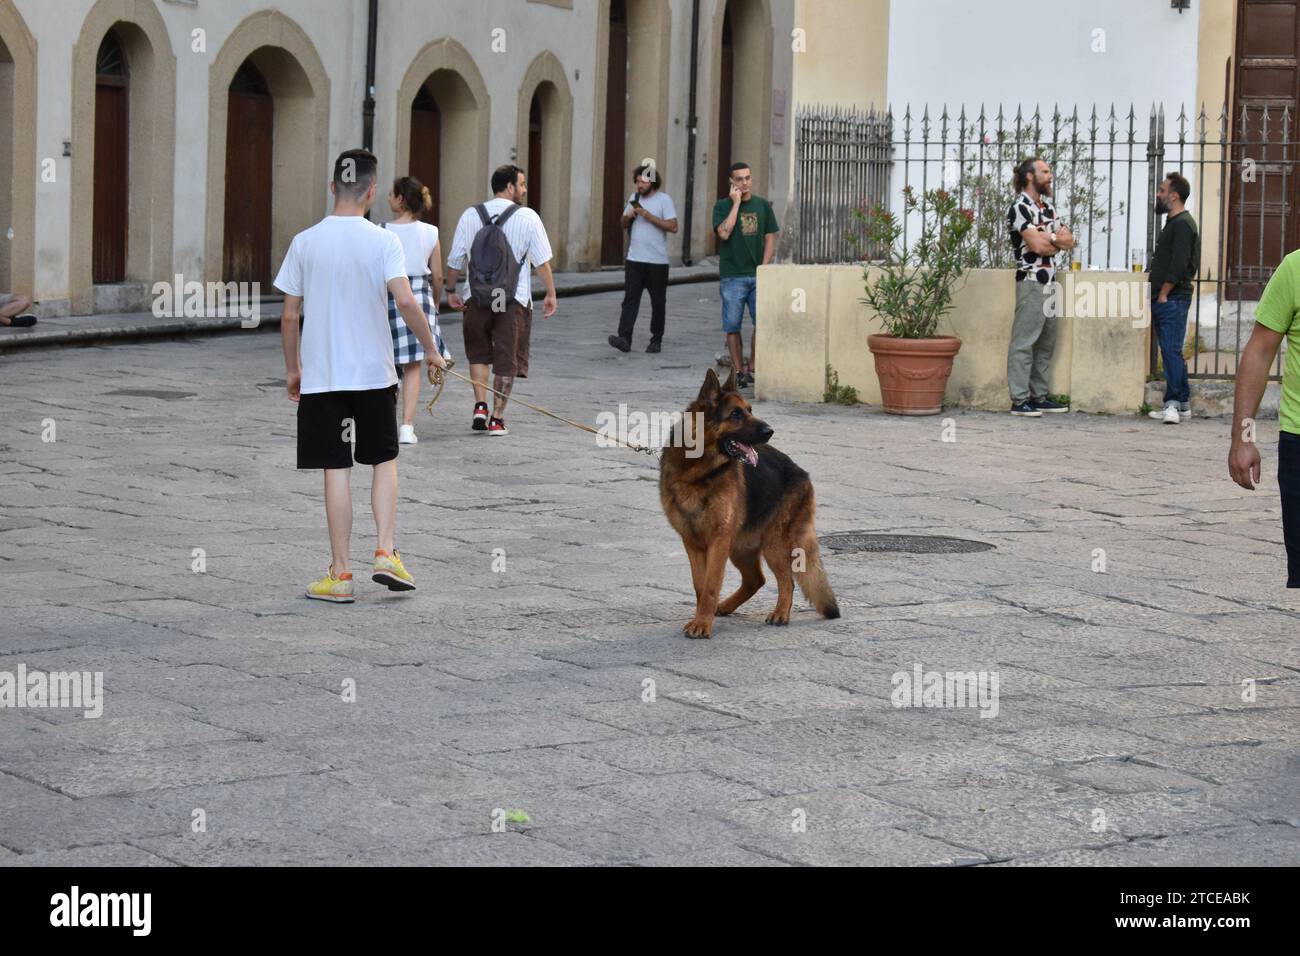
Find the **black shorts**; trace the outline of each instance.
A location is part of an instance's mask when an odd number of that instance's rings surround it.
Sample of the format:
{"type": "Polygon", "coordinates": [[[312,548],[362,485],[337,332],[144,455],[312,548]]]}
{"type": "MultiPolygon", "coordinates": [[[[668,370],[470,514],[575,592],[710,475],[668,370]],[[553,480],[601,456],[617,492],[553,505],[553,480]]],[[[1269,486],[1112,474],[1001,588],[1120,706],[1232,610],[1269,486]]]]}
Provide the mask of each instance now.
{"type": "Polygon", "coordinates": [[[301,394],[297,416],[298,423],[297,468],[302,469],[339,469],[352,467],[355,441],[355,462],[374,466],[398,457],[398,432],[396,418],[396,385],[379,389],[301,394]]]}

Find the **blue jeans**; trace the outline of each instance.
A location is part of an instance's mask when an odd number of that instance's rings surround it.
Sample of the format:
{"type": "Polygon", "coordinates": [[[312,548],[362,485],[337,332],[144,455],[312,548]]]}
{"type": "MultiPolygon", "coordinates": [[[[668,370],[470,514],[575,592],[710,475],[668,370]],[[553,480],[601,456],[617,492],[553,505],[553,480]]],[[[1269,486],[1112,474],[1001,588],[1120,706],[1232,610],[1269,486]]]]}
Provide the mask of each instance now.
{"type": "Polygon", "coordinates": [[[1189,296],[1176,296],[1170,295],[1164,304],[1153,299],[1151,305],[1153,326],[1158,339],[1166,381],[1164,400],[1167,405],[1173,401],[1185,406],[1190,401],[1190,390],[1186,362],[1182,354],[1187,328],[1187,318],[1191,300],[1189,296]]]}
{"type": "Polygon", "coordinates": [[[722,277],[720,283],[720,290],[722,305],[722,321],[724,333],[742,333],[744,310],[747,304],[751,318],[756,326],[756,277],[722,277]]]}

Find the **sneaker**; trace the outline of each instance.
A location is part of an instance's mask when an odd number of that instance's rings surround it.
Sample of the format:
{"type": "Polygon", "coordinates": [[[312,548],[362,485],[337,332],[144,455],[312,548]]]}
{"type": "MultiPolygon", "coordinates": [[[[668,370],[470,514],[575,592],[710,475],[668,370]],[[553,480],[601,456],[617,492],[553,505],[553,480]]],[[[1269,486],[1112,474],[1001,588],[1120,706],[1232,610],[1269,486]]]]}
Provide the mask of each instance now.
{"type": "Polygon", "coordinates": [[[1192,416],[1192,414],[1189,406],[1185,404],[1180,404],[1179,409],[1180,421],[1184,421],[1189,420],[1192,416]]]}
{"type": "Polygon", "coordinates": [[[487,403],[483,402],[477,402],[474,407],[472,423],[472,429],[476,431],[482,431],[487,429],[487,424],[489,415],[487,403]]]}
{"type": "Polygon", "coordinates": [[[503,420],[492,416],[487,427],[488,436],[504,436],[509,434],[505,424],[503,420]]]}
{"type": "Polygon", "coordinates": [[[716,355],[715,358],[715,364],[720,367],[726,368],[730,368],[732,364],[731,358],[728,352],[724,352],[716,355]]]}
{"type": "Polygon", "coordinates": [[[305,595],[311,599],[322,600],[337,603],[354,603],[353,576],[351,572],[342,572],[336,578],[332,564],[325,577],[310,584],[305,595]]]}
{"type": "Polygon", "coordinates": [[[618,335],[610,335],[607,340],[610,345],[616,349],[625,353],[629,352],[631,348],[631,344],[629,340],[618,335]]]}
{"type": "Polygon", "coordinates": [[[1069,412],[1069,406],[1057,403],[1047,398],[1039,400],[1035,399],[1031,399],[1029,403],[1032,407],[1043,413],[1062,413],[1069,412]]]}
{"type": "Polygon", "coordinates": [[[395,548],[391,553],[383,550],[376,550],[372,580],[378,583],[385,584],[391,591],[407,591],[416,589],[413,578],[404,567],[398,552],[395,548]]]}
{"type": "Polygon", "coordinates": [[[743,389],[752,386],[754,381],[752,373],[747,371],[737,373],[736,378],[736,385],[737,389],[743,389]]]}
{"type": "Polygon", "coordinates": [[[657,338],[652,338],[647,345],[646,352],[653,354],[661,352],[661,340],[657,338]]]}
{"type": "Polygon", "coordinates": [[[35,314],[25,313],[9,318],[4,325],[15,328],[28,328],[34,326],[37,321],[35,314]]]}
{"type": "Polygon", "coordinates": [[[1024,401],[1017,404],[1011,404],[1010,413],[1015,416],[1028,417],[1041,417],[1042,412],[1029,401],[1024,401]]]}
{"type": "Polygon", "coordinates": [[[1176,424],[1180,423],[1180,414],[1177,405],[1170,404],[1166,406],[1162,414],[1162,421],[1166,424],[1176,424]]]}
{"type": "Polygon", "coordinates": [[[418,439],[414,431],[413,425],[404,424],[399,427],[399,434],[398,438],[399,444],[406,444],[413,445],[418,443],[418,439]]]}

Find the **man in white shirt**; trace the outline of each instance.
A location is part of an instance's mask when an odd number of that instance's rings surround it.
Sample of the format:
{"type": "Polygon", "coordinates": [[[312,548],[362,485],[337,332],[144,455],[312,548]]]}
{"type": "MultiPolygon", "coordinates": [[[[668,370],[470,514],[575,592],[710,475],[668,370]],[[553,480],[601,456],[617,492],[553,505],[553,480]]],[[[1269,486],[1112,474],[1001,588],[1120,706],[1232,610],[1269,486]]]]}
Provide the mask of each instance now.
{"type": "Polygon", "coordinates": [[[532,316],[531,268],[536,268],[546,287],[542,316],[549,317],[556,311],[556,295],[551,265],[552,251],[540,216],[526,206],[527,184],[524,169],[507,164],[493,171],[490,184],[495,197],[480,205],[494,223],[499,218],[516,263],[520,264],[514,295],[503,309],[486,308],[460,297],[456,286],[469,258],[474,239],[484,225],[477,206],[471,206],[460,216],[449,255],[446,283],[450,308],[465,311],[462,327],[476,400],[471,428],[497,437],[508,434],[504,420],[504,412],[515,377],[527,377],[532,316]],[[486,401],[489,366],[494,374],[495,407],[490,418],[486,401]]]}
{"type": "Polygon", "coordinates": [[[373,465],[372,508],[378,536],[372,580],[398,591],[414,590],[414,582],[394,547],[397,483],[396,376],[388,314],[390,292],[409,329],[418,337],[430,366],[445,367],[445,361],[434,346],[429,326],[407,279],[404,251],[397,237],[364,218],[376,195],[377,158],[367,150],[353,149],[338,156],[330,188],[335,200],[332,215],[294,237],[273,285],[285,293],[281,330],[289,398],[298,404],[297,468],[324,470],[325,501],[332,560],[327,576],[309,585],[308,598],[348,604],[355,600],[349,561],[352,514],[350,483],[354,440],[356,463],[373,465]],[[306,310],[301,335],[298,322],[306,310]]]}
{"type": "Polygon", "coordinates": [[[663,191],[661,177],[652,160],[646,160],[633,171],[636,190],[623,209],[623,227],[631,232],[625,263],[625,293],[617,334],[609,337],[609,345],[623,352],[630,351],[632,334],[644,288],[649,291],[651,303],[651,336],[646,352],[659,353],[664,332],[669,263],[666,235],[677,232],[677,214],[671,197],[663,191]]]}

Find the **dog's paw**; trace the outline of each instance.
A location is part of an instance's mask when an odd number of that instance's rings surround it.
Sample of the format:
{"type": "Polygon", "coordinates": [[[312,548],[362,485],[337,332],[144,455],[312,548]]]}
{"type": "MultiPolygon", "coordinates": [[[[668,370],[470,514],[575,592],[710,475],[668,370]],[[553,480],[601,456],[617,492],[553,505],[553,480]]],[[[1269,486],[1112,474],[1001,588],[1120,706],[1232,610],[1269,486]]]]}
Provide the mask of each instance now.
{"type": "Polygon", "coordinates": [[[683,626],[683,631],[688,637],[696,639],[707,639],[711,638],[712,620],[696,617],[683,626]]]}
{"type": "Polygon", "coordinates": [[[789,612],[782,613],[775,610],[767,617],[765,622],[769,625],[780,626],[788,625],[789,621],[789,612]]]}

